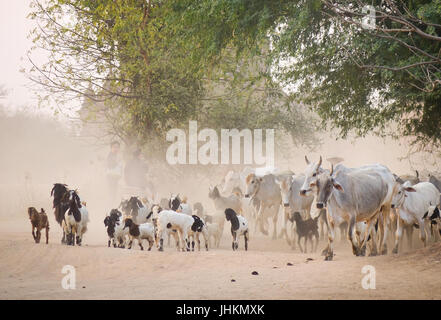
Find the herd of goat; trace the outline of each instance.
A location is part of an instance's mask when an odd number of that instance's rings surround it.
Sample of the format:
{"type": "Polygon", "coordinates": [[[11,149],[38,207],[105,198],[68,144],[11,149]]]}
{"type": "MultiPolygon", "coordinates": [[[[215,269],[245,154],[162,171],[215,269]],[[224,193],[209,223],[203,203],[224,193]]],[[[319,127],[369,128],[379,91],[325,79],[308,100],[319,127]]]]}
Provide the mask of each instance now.
{"type": "MultiPolygon", "coordinates": [[[[190,205],[185,197],[173,194],[169,199],[163,198],[157,203],[135,196],[122,200],[119,207],[111,210],[104,221],[108,237],[108,246],[131,249],[135,239],[142,251],[144,239],[148,242],[148,251],[155,245],[162,252],[166,240],[170,246],[170,239],[174,238],[177,250],[188,251],[200,248],[202,236],[206,251],[211,247],[219,247],[225,221],[231,222],[232,250],[238,250],[239,238],[243,236],[247,251],[250,232],[249,220],[254,224],[254,232],[260,231],[265,235],[269,235],[269,226],[272,219],[272,237],[277,239],[277,225],[281,210],[283,219],[280,234],[294,250],[297,244],[301,252],[306,252],[309,240],[313,253],[317,248],[319,240],[327,232],[328,244],[322,253],[327,261],[333,259],[336,228],[340,229],[341,236],[349,238],[354,256],[365,255],[367,246],[371,255],[386,254],[388,235],[395,234],[393,253],[397,253],[404,230],[411,246],[413,229],[419,229],[419,236],[425,247],[429,239],[439,240],[441,232],[440,208],[441,194],[441,180],[434,175],[429,175],[428,181],[420,181],[419,176],[397,176],[383,165],[375,164],[354,168],[349,168],[339,163],[329,169],[322,168],[322,159],[311,163],[305,155],[306,167],[303,173],[298,174],[288,171],[279,171],[273,168],[246,168],[241,172],[230,171],[219,185],[209,188],[208,195],[217,211],[209,216],[200,202],[190,205]],[[317,210],[311,210],[314,202],[317,210]],[[305,242],[302,248],[301,239],[305,242]]],[[[81,200],[76,190],[70,190],[65,184],[55,183],[51,193],[55,218],[63,230],[62,244],[81,245],[89,220],[86,203],[81,200]]],[[[31,206],[28,211],[32,226],[32,232],[35,242],[39,243],[42,229],[46,229],[46,243],[48,242],[49,222],[43,209],[39,212],[31,206]]]]}

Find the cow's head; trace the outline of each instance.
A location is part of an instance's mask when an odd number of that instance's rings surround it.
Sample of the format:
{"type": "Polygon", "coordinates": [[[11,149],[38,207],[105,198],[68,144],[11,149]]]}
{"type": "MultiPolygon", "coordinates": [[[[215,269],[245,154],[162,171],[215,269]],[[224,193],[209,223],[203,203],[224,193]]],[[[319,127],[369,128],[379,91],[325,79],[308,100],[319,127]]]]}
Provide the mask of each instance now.
{"type": "Polygon", "coordinates": [[[223,194],[227,194],[231,193],[233,189],[239,187],[240,189],[240,175],[239,173],[232,170],[230,170],[224,178],[223,178],[221,191],[223,194]]]}
{"type": "Polygon", "coordinates": [[[300,190],[300,195],[305,196],[307,196],[311,194],[316,183],[318,175],[324,171],[321,167],[322,162],[322,158],[320,155],[320,158],[318,162],[310,162],[307,157],[308,156],[305,156],[305,160],[307,164],[307,167],[305,171],[305,179],[303,184],[300,190]]]}
{"type": "Polygon", "coordinates": [[[292,188],[293,176],[289,176],[281,177],[277,177],[275,182],[279,185],[281,193],[282,201],[284,207],[289,207],[290,196],[291,194],[292,188]]]}
{"type": "Polygon", "coordinates": [[[408,181],[407,181],[402,184],[396,183],[394,189],[391,205],[392,208],[397,208],[401,207],[404,202],[408,192],[416,192],[416,190],[412,187],[410,182],[408,181]]]}
{"type": "Polygon", "coordinates": [[[261,183],[263,179],[261,177],[257,177],[254,173],[252,173],[248,175],[245,180],[245,198],[249,198],[255,196],[255,195],[258,191],[261,183]]]}
{"type": "Polygon", "coordinates": [[[344,190],[340,183],[336,179],[333,175],[333,166],[330,173],[324,171],[318,175],[314,182],[311,183],[311,187],[316,189],[317,191],[316,207],[319,209],[322,209],[326,207],[330,197],[333,191],[335,190],[339,192],[344,192],[344,190]]]}

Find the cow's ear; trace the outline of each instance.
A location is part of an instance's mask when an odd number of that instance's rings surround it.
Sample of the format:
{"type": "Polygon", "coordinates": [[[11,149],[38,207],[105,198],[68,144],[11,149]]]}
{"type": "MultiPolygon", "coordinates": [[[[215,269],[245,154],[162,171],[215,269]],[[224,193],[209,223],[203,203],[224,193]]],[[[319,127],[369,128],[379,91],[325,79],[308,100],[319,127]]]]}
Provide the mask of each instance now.
{"type": "Polygon", "coordinates": [[[412,187],[407,187],[406,186],[405,191],[410,192],[416,192],[416,190],[412,187]]]}
{"type": "Polygon", "coordinates": [[[344,190],[342,186],[337,182],[334,180],[332,181],[334,188],[335,188],[340,191],[343,192],[344,192],[344,190]]]}

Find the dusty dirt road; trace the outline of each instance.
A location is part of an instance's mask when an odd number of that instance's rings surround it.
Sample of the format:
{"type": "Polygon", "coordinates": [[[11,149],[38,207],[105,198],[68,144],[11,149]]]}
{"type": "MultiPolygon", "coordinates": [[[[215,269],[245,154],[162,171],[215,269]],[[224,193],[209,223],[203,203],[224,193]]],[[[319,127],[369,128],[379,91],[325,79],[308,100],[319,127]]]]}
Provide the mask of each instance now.
{"type": "MultiPolygon", "coordinates": [[[[60,233],[58,224],[52,226],[49,245],[34,243],[27,223],[1,221],[0,228],[0,299],[441,299],[441,243],[432,244],[424,249],[417,249],[404,254],[373,257],[353,257],[347,243],[337,245],[335,261],[326,262],[319,254],[304,254],[291,250],[284,240],[272,240],[262,237],[252,237],[249,252],[243,251],[243,242],[238,252],[230,250],[230,239],[225,232],[219,249],[187,253],[178,252],[172,248],[166,248],[165,252],[147,251],[107,248],[104,227],[90,230],[83,247],[70,247],[59,245],[60,233]],[[64,290],[60,282],[64,276],[61,272],[64,265],[73,265],[76,270],[76,290],[64,290]],[[364,265],[373,265],[376,271],[376,290],[364,290],[360,282],[364,276],[361,271],[364,265]],[[251,275],[256,270],[259,275],[251,275]],[[306,262],[307,257],[314,259],[306,262]]],[[[321,242],[318,249],[323,248],[325,242],[321,242]]]]}

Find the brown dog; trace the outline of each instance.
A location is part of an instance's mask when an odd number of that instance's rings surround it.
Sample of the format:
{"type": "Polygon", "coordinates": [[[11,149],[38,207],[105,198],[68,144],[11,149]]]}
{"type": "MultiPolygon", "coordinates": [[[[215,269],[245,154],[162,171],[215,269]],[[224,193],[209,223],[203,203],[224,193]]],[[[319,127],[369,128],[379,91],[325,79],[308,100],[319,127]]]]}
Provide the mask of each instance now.
{"type": "Polygon", "coordinates": [[[48,218],[43,208],[41,208],[41,212],[39,212],[33,207],[29,207],[28,210],[29,218],[31,222],[32,228],[32,234],[34,239],[36,243],[40,242],[41,235],[41,231],[42,229],[46,229],[46,244],[48,244],[49,227],[49,223],[48,218]],[[35,235],[34,231],[35,227],[37,230],[35,235]]]}

